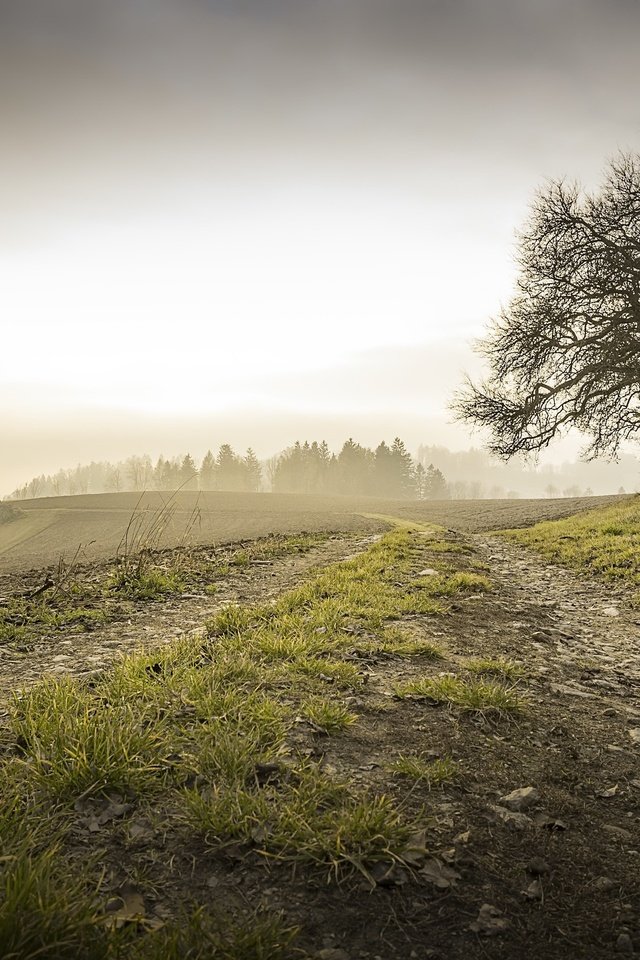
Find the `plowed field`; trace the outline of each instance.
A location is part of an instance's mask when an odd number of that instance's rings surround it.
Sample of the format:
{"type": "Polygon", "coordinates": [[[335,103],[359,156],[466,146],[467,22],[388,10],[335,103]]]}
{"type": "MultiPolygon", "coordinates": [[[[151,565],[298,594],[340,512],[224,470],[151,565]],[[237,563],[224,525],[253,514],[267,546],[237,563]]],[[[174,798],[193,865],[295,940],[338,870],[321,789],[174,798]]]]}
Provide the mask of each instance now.
{"type": "Polygon", "coordinates": [[[21,501],[17,506],[21,512],[19,518],[0,525],[0,572],[24,570],[56,563],[62,555],[68,560],[80,548],[86,560],[103,559],[114,556],[132,518],[140,518],[142,527],[151,525],[166,504],[170,513],[159,546],[175,546],[187,536],[189,543],[223,543],[259,537],[275,532],[286,533],[323,531],[368,532],[383,530],[383,526],[378,520],[363,515],[379,514],[435,523],[464,532],[481,532],[499,528],[526,526],[541,520],[563,517],[581,510],[605,505],[619,498],[602,497],[532,500],[396,501],[362,497],[324,497],[300,495],[211,492],[181,494],[131,493],[83,495],[21,501]]]}

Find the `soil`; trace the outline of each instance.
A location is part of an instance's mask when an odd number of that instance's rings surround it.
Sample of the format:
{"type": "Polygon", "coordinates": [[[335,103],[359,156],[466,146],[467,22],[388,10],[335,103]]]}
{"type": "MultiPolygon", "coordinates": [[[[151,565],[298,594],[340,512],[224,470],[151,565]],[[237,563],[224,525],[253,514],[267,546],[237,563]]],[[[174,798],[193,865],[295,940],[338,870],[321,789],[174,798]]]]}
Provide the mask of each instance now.
{"type": "MultiPolygon", "coordinates": [[[[405,814],[417,817],[424,828],[427,857],[416,857],[415,869],[396,865],[372,885],[364,876],[338,885],[315,873],[274,864],[269,867],[249,851],[234,851],[223,857],[197,843],[172,850],[170,837],[142,833],[136,845],[119,825],[106,825],[100,838],[114,883],[122,883],[125,858],[138,858],[150,878],[145,897],[149,914],[171,916],[184,892],[177,877],[187,870],[190,894],[240,913],[262,908],[283,912],[287,921],[302,928],[297,945],[320,960],[439,958],[607,958],[640,953],[640,616],[632,606],[630,592],[551,565],[526,549],[488,534],[450,534],[475,552],[454,557],[456,563],[485,564],[494,591],[453,600],[446,615],[405,619],[404,630],[442,645],[446,660],[434,662],[366,656],[358,650],[356,637],[351,655],[369,681],[349,703],[360,719],[347,733],[329,738],[302,727],[297,738],[332,773],[362,787],[393,794],[405,814]],[[507,657],[520,663],[524,676],[516,683],[528,706],[515,721],[466,714],[419,699],[396,699],[393,685],[414,676],[462,673],[469,657],[507,657]],[[388,762],[400,754],[452,757],[460,773],[452,785],[434,789],[389,773],[388,762]],[[509,812],[505,795],[526,786],[535,788],[534,802],[518,816],[509,812]]],[[[104,667],[123,649],[170,640],[185,630],[196,629],[222,602],[262,600],[300,582],[315,567],[350,555],[371,543],[371,533],[334,536],[302,557],[289,557],[233,573],[215,597],[189,596],[157,603],[133,604],[127,622],[101,626],[90,634],[64,633],[23,657],[0,648],[0,679],[6,692],[49,672],[81,674],[104,667]]],[[[38,573],[27,578],[5,578],[0,589],[38,582],[38,573]]],[[[435,560],[425,551],[425,567],[435,560]]]]}

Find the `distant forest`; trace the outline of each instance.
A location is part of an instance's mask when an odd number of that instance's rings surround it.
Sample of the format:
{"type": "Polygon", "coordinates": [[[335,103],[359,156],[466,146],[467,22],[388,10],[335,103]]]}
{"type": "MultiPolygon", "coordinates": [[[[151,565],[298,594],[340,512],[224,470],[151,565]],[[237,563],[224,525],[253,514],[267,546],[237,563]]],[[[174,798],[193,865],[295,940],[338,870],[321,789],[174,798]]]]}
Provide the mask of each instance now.
{"type": "Polygon", "coordinates": [[[228,444],[221,445],[216,456],[209,450],[199,464],[189,453],[167,459],[161,455],[154,463],[149,455],[135,455],[116,463],[102,461],[60,470],[54,475],[39,475],[12,492],[7,499],[22,499],[73,494],[152,490],[205,490],[290,492],[316,494],[353,494],[405,499],[494,499],[525,497],[570,497],[638,491],[640,480],[637,458],[625,453],[618,461],[570,462],[555,466],[539,467],[516,458],[507,463],[497,461],[481,450],[452,451],[442,446],[420,445],[414,458],[399,437],[390,445],[383,441],[374,450],[349,439],[345,441],[338,453],[332,452],[325,441],[299,442],[267,460],[259,460],[251,447],[241,456],[228,444]]]}
{"type": "Polygon", "coordinates": [[[374,450],[362,446],[351,438],[346,440],[338,454],[331,452],[325,441],[298,442],[281,453],[261,463],[250,447],[244,455],[238,455],[229,444],[222,444],[216,456],[209,450],[199,465],[190,454],[165,459],[162,455],[154,464],[149,455],[135,456],[114,464],[102,461],[34,478],[11,494],[9,499],[18,499],[88,493],[153,490],[191,490],[258,491],[269,489],[274,492],[320,494],[352,494],[404,499],[440,499],[449,497],[447,482],[442,472],[432,465],[414,461],[401,439],[397,437],[390,446],[383,440],[374,450]]]}

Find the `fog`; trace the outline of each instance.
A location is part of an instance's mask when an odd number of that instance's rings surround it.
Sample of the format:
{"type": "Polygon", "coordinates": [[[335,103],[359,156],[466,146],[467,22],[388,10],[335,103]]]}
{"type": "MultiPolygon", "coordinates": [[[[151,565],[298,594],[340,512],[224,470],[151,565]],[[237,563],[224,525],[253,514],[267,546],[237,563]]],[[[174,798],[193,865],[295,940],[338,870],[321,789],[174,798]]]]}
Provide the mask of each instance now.
{"type": "MultiPolygon", "coordinates": [[[[514,278],[514,234],[544,178],[568,176],[595,187],[607,159],[621,150],[639,149],[640,125],[638,34],[640,10],[636,2],[488,0],[484,3],[408,0],[164,0],[0,0],[0,108],[2,121],[0,255],[0,496],[37,474],[92,460],[190,452],[197,458],[225,441],[265,457],[299,439],[321,436],[334,446],[350,435],[368,445],[399,434],[414,452],[420,444],[464,449],[482,440],[451,420],[447,404],[464,371],[479,372],[471,343],[510,295],[514,278]]],[[[548,454],[556,462],[578,453],[580,438],[570,438],[548,454]]]]}

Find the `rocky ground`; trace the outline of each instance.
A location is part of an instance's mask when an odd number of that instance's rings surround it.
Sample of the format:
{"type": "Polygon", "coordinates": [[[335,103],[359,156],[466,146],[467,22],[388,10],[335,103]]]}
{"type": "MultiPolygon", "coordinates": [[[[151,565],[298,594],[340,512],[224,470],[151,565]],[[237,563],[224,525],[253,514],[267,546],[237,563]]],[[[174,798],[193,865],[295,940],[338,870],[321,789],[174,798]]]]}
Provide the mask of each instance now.
{"type": "MultiPolygon", "coordinates": [[[[361,653],[355,640],[352,654],[368,683],[348,700],[360,719],[347,733],[329,738],[307,730],[309,749],[327,770],[365,787],[391,793],[404,812],[419,819],[425,830],[414,860],[375,878],[376,886],[364,879],[340,887],[275,864],[269,872],[249,858],[198,861],[193,884],[208,887],[216,899],[280,911],[302,930],[299,947],[322,960],[351,960],[371,958],[605,958],[640,954],[640,619],[628,592],[550,565],[525,549],[490,535],[454,536],[477,567],[484,565],[495,589],[452,601],[445,616],[411,617],[402,626],[410,634],[440,644],[445,659],[430,663],[361,653]],[[395,685],[416,676],[460,673],[471,658],[509,658],[520,670],[513,682],[526,707],[517,719],[463,713],[422,698],[397,699],[395,685]],[[419,754],[429,758],[450,757],[458,770],[454,782],[439,789],[389,773],[390,758],[419,754]]],[[[80,674],[104,669],[119,653],[144,644],[164,643],[199,624],[222,603],[262,600],[299,583],[315,567],[344,558],[367,546],[371,536],[334,536],[302,556],[286,557],[234,571],[213,597],[189,593],[169,600],[132,604],[125,619],[102,625],[89,633],[60,631],[23,652],[0,646],[0,679],[3,695],[46,674],[80,674]]],[[[8,593],[18,584],[7,576],[0,585],[0,593],[8,593]]],[[[196,862],[199,851],[183,851],[196,862]]]]}

